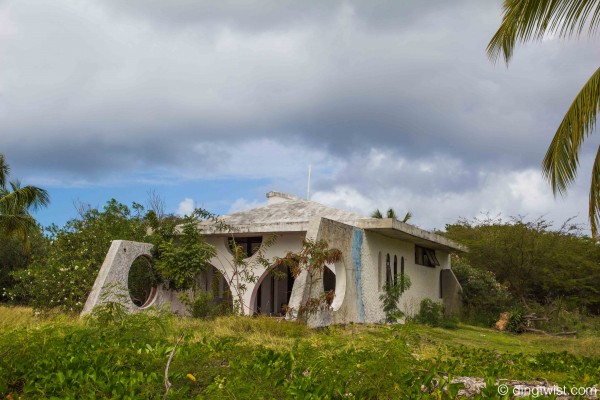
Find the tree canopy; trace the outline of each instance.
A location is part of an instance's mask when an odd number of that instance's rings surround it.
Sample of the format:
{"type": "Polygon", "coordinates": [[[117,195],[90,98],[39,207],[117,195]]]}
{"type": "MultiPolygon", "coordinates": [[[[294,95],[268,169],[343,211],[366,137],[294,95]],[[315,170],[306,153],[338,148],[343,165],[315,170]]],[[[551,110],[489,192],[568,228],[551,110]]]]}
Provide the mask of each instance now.
{"type": "Polygon", "coordinates": [[[16,236],[21,240],[26,251],[29,247],[28,236],[36,226],[36,222],[29,212],[48,206],[50,200],[49,196],[46,190],[30,185],[26,186],[22,186],[19,180],[12,181],[8,181],[10,169],[5,159],[4,155],[0,154],[0,233],[10,236],[16,236]]]}
{"type": "Polygon", "coordinates": [[[577,226],[565,223],[558,229],[552,229],[552,223],[541,218],[531,221],[519,217],[504,221],[498,218],[487,218],[483,220],[461,220],[456,223],[446,226],[446,236],[469,247],[469,252],[460,256],[473,267],[479,270],[492,272],[499,283],[506,287],[513,298],[520,302],[529,303],[547,304],[560,299],[575,308],[583,307],[595,314],[600,314],[600,290],[597,285],[600,280],[600,249],[594,240],[582,235],[577,226]]]}

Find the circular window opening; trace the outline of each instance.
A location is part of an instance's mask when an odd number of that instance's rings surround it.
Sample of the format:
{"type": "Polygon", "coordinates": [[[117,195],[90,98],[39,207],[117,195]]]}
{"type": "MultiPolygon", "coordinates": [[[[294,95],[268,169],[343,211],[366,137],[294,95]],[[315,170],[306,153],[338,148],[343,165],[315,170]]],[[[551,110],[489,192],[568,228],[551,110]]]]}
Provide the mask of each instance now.
{"type": "Polygon", "coordinates": [[[156,275],[148,258],[144,256],[139,256],[134,261],[129,269],[128,280],[128,292],[133,303],[138,307],[143,308],[149,306],[153,301],[156,295],[158,280],[156,275]]]}

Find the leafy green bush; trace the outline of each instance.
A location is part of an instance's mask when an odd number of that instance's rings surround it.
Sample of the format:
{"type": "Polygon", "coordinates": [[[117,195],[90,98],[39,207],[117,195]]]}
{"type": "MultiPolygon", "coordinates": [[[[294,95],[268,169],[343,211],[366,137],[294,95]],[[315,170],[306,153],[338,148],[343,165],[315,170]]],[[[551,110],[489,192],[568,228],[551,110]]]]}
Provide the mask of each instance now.
{"type": "Polygon", "coordinates": [[[461,317],[466,321],[485,326],[491,326],[497,319],[501,312],[505,312],[512,307],[512,301],[506,286],[502,285],[496,280],[495,276],[492,272],[472,267],[464,257],[453,256],[452,261],[452,268],[454,273],[462,288],[462,302],[461,317]]]}
{"type": "Polygon", "coordinates": [[[497,281],[509,291],[513,299],[545,305],[559,298],[572,308],[585,307],[591,314],[600,315],[600,298],[597,284],[600,280],[600,248],[594,240],[586,236],[579,227],[567,221],[557,229],[553,228],[552,222],[539,218],[528,222],[523,217],[513,218],[507,221],[497,218],[488,218],[481,220],[461,220],[456,223],[446,226],[446,236],[469,247],[469,252],[461,256],[475,269],[481,271],[491,271],[497,281]]]}
{"type": "Polygon", "coordinates": [[[13,276],[17,271],[25,269],[31,264],[32,260],[43,258],[47,253],[49,244],[49,240],[44,236],[42,226],[38,226],[32,227],[28,233],[28,252],[24,247],[23,242],[20,238],[0,232],[0,301],[5,302],[10,302],[14,304],[26,304],[28,300],[24,293],[18,293],[14,292],[14,288],[18,283],[13,276]]]}
{"type": "Polygon", "coordinates": [[[135,202],[132,207],[135,215],[131,209],[113,199],[106,204],[101,211],[94,209],[85,210],[80,219],[69,220],[63,229],[54,225],[48,228],[50,245],[46,256],[37,258],[26,268],[14,272],[13,277],[18,284],[6,292],[10,299],[27,298],[29,304],[38,310],[58,309],[69,312],[80,312],[92,287],[112,240],[119,239],[143,241],[147,226],[142,215],[143,207],[135,202]]]}
{"type": "Polygon", "coordinates": [[[435,302],[428,298],[421,300],[419,313],[415,317],[415,321],[424,324],[434,327],[440,326],[443,318],[443,306],[435,302]]]}
{"type": "Polygon", "coordinates": [[[523,313],[520,309],[514,309],[509,313],[509,317],[507,326],[507,330],[514,333],[520,333],[524,332],[525,325],[525,321],[523,313]]]}
{"type": "Polygon", "coordinates": [[[207,270],[209,260],[216,254],[214,247],[206,242],[198,226],[200,218],[212,215],[198,208],[190,216],[186,216],[179,220],[168,221],[157,228],[149,239],[154,245],[152,252],[155,260],[155,268],[162,277],[169,288],[182,291],[194,288],[197,282],[197,275],[207,270]]]}
{"type": "Polygon", "coordinates": [[[434,327],[442,327],[448,329],[454,329],[457,327],[458,321],[456,317],[445,317],[443,305],[435,302],[428,298],[421,300],[419,313],[414,318],[415,322],[416,322],[434,327]]]}

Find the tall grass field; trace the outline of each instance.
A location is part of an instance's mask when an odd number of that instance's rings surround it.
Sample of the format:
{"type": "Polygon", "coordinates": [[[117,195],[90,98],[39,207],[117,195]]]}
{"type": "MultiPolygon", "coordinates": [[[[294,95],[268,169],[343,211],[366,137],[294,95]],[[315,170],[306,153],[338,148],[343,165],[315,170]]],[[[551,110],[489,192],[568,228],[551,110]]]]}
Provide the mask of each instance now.
{"type": "Polygon", "coordinates": [[[449,384],[454,377],[475,377],[483,379],[489,384],[476,398],[511,398],[498,394],[497,379],[544,380],[560,385],[586,387],[597,385],[600,375],[600,337],[591,335],[579,338],[513,334],[465,325],[450,330],[411,323],[400,325],[346,325],[314,330],[300,324],[267,318],[224,317],[209,321],[174,317],[159,310],[128,316],[110,309],[101,311],[89,319],[60,316],[41,318],[34,316],[30,309],[0,307],[0,398],[13,399],[283,399],[456,399],[462,384],[449,384]],[[166,390],[165,377],[171,386],[166,390]]]}

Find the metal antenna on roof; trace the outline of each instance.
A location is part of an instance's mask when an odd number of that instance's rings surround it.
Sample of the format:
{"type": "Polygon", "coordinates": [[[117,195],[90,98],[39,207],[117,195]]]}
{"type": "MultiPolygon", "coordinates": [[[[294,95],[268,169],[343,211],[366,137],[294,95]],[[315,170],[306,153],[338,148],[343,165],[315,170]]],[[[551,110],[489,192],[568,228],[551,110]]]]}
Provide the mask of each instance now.
{"type": "Polygon", "coordinates": [[[310,187],[311,169],[311,164],[309,164],[308,169],[308,174],[307,191],[307,200],[310,200],[310,187]]]}

